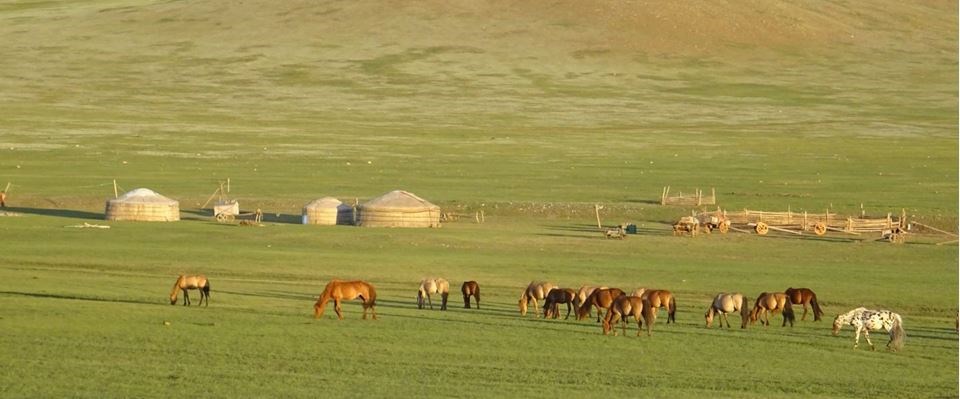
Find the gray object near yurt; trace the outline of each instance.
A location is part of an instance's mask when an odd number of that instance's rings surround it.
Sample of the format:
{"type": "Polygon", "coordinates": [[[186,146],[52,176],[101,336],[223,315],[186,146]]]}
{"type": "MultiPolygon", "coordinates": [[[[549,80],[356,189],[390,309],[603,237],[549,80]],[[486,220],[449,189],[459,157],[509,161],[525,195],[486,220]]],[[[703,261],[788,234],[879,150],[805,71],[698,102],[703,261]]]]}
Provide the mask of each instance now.
{"type": "Polygon", "coordinates": [[[307,224],[330,225],[353,225],[353,207],[343,203],[335,198],[329,197],[324,197],[310,202],[303,207],[302,216],[302,223],[307,224]]]}
{"type": "Polygon", "coordinates": [[[426,200],[406,191],[395,190],[378,197],[358,206],[356,215],[357,225],[367,227],[440,227],[440,208],[426,200]]]}
{"type": "Polygon", "coordinates": [[[105,219],[117,221],[180,221],[179,202],[166,197],[146,188],[138,188],[106,202],[105,219]]]}

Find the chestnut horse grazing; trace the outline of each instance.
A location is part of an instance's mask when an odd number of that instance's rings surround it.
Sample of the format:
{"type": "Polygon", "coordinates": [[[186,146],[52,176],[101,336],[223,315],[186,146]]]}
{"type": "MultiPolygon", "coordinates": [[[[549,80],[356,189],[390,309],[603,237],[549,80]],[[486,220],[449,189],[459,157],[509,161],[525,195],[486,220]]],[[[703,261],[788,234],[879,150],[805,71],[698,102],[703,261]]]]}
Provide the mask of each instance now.
{"type": "Polygon", "coordinates": [[[465,308],[470,309],[470,297],[473,296],[475,300],[477,309],[480,309],[480,289],[478,283],[475,281],[467,281],[462,284],[461,289],[463,296],[465,308]]]}
{"type": "Polygon", "coordinates": [[[206,277],[202,275],[179,275],[170,294],[170,304],[173,305],[177,303],[177,298],[179,290],[183,292],[184,301],[183,305],[187,306],[191,304],[188,294],[188,290],[193,289],[199,290],[201,297],[198,307],[204,304],[204,299],[206,299],[206,306],[208,306],[209,302],[210,285],[206,277]]]}
{"type": "Polygon", "coordinates": [[[876,350],[869,338],[869,330],[881,330],[888,331],[890,336],[890,340],[886,346],[893,351],[898,351],[902,349],[904,343],[905,333],[902,327],[902,319],[899,314],[886,310],[871,310],[863,307],[859,307],[835,318],[832,332],[834,336],[838,335],[840,330],[843,325],[852,325],[856,330],[856,335],[854,349],[858,348],[860,336],[862,332],[872,350],[876,350]]]}
{"type": "Polygon", "coordinates": [[[424,305],[424,296],[432,310],[432,304],[431,295],[433,294],[440,293],[442,301],[440,310],[446,311],[449,292],[449,282],[442,278],[426,278],[421,280],[417,295],[417,301],[418,309],[422,309],[424,305]]]}
{"type": "Polygon", "coordinates": [[[783,322],[782,326],[786,326],[788,321],[793,328],[795,317],[790,301],[784,292],[771,293],[763,292],[758,297],[753,308],[750,313],[750,324],[752,324],[762,317],[761,323],[765,326],[769,326],[769,318],[768,311],[771,315],[776,312],[782,312],[783,318],[783,322]]]}
{"type": "Polygon", "coordinates": [[[725,320],[728,328],[731,328],[726,314],[739,311],[741,316],[741,328],[746,328],[749,318],[749,310],[748,299],[740,293],[719,293],[715,298],[705,314],[706,325],[707,329],[711,327],[715,315],[719,313],[719,325],[722,329],[725,320]]]}
{"type": "Polygon", "coordinates": [[[363,311],[363,319],[367,318],[367,309],[371,310],[373,320],[377,319],[375,310],[376,300],[376,290],[372,285],[364,281],[357,280],[353,281],[343,281],[335,279],[329,282],[320,296],[314,307],[316,320],[322,317],[326,305],[331,298],[334,300],[335,308],[338,319],[343,320],[341,305],[342,301],[358,298],[362,301],[363,311]]]}
{"type": "Polygon", "coordinates": [[[656,289],[652,290],[646,290],[642,292],[642,297],[650,302],[654,315],[658,312],[659,308],[663,308],[667,310],[668,314],[667,324],[671,322],[676,323],[675,319],[676,307],[675,299],[672,293],[668,290],[663,290],[656,289]]]}
{"type": "Polygon", "coordinates": [[[601,321],[602,310],[607,309],[611,306],[616,298],[624,295],[624,291],[618,288],[607,288],[603,289],[596,289],[581,305],[577,310],[577,320],[582,320],[588,316],[594,306],[597,310],[597,322],[601,321]]]}
{"type": "Polygon", "coordinates": [[[637,323],[638,327],[637,336],[640,336],[643,322],[646,321],[647,325],[647,335],[651,336],[652,325],[654,321],[654,309],[650,307],[649,301],[637,296],[631,296],[621,295],[615,299],[607,311],[602,324],[603,334],[606,335],[612,330],[615,337],[617,334],[614,327],[614,323],[621,321],[624,335],[626,335],[627,318],[633,316],[637,323]]]}
{"type": "Polygon", "coordinates": [[[552,289],[556,287],[555,284],[547,282],[531,282],[524,291],[519,300],[519,308],[521,316],[526,316],[528,302],[533,302],[534,314],[539,317],[538,301],[545,299],[546,294],[552,289]]]}
{"type": "Polygon", "coordinates": [[[822,316],[824,313],[818,304],[816,294],[811,290],[807,288],[790,288],[786,289],[785,293],[790,299],[792,305],[803,304],[803,313],[800,321],[804,321],[807,314],[807,305],[810,304],[814,313],[814,321],[820,321],[822,316]]]}
{"type": "MultiPolygon", "coordinates": [[[[589,296],[597,289],[607,289],[608,287],[604,286],[598,287],[585,285],[580,287],[575,298],[573,303],[575,310],[579,310],[579,309],[589,296]]],[[[579,312],[575,312],[576,315],[579,312]]]]}
{"type": "Polygon", "coordinates": [[[566,304],[568,310],[565,319],[568,319],[571,311],[571,306],[577,294],[575,290],[568,288],[553,288],[547,294],[543,308],[544,310],[544,318],[548,318],[552,316],[554,319],[558,318],[559,310],[558,304],[562,303],[566,304]]]}

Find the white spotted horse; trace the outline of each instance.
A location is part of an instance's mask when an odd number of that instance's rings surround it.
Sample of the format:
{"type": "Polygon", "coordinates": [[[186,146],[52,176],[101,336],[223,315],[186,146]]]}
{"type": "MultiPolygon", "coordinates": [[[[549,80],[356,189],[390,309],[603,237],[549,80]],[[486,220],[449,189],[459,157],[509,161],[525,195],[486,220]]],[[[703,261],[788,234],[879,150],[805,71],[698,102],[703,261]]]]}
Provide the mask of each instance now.
{"type": "Polygon", "coordinates": [[[869,335],[869,330],[881,330],[889,332],[890,340],[886,346],[893,351],[898,351],[903,348],[904,340],[906,335],[902,327],[902,320],[899,314],[886,310],[871,310],[863,307],[859,307],[836,317],[833,324],[833,335],[838,335],[840,330],[843,325],[851,325],[856,329],[856,333],[854,349],[858,348],[861,331],[870,346],[872,351],[876,349],[870,340],[869,335]]]}

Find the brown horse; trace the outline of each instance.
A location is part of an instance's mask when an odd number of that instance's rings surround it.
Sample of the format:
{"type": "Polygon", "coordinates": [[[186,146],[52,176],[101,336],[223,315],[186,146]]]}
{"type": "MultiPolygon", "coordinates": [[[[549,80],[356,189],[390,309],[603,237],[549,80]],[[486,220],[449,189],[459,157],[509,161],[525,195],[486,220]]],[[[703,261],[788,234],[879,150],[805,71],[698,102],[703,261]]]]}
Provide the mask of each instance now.
{"type": "Polygon", "coordinates": [[[519,308],[521,316],[525,316],[527,312],[528,302],[533,302],[534,314],[539,317],[538,301],[545,299],[546,294],[552,289],[556,287],[555,284],[547,282],[531,282],[525,289],[519,300],[519,308]]]}
{"type": "Polygon", "coordinates": [[[480,309],[480,289],[478,283],[475,281],[465,281],[461,287],[461,293],[462,291],[465,307],[465,308],[469,309],[471,308],[470,301],[470,297],[473,296],[475,300],[477,309],[480,309]]]}
{"type": "Polygon", "coordinates": [[[640,336],[643,322],[646,321],[647,325],[647,336],[651,335],[652,326],[655,319],[654,309],[650,307],[649,301],[637,296],[631,296],[621,295],[615,299],[607,311],[602,324],[603,334],[606,335],[612,330],[615,337],[617,334],[613,324],[622,321],[622,329],[625,336],[626,334],[627,317],[633,316],[638,325],[637,336],[640,336]]]}
{"type": "Polygon", "coordinates": [[[362,302],[363,310],[363,319],[367,318],[367,309],[371,310],[373,320],[377,319],[375,308],[376,302],[376,290],[372,285],[364,281],[357,280],[353,281],[343,281],[335,279],[329,282],[320,296],[314,307],[316,320],[323,316],[327,302],[332,298],[335,304],[334,308],[339,320],[343,319],[341,304],[342,300],[351,300],[359,297],[362,302]]]}
{"type": "Polygon", "coordinates": [[[803,304],[803,313],[800,321],[804,321],[807,314],[807,305],[810,304],[813,310],[814,316],[814,321],[820,321],[822,316],[824,313],[818,304],[816,294],[808,288],[791,288],[786,289],[785,293],[790,299],[791,303],[794,305],[799,304],[803,304]]]}
{"type": "Polygon", "coordinates": [[[447,304],[449,293],[449,282],[442,278],[426,278],[421,280],[417,294],[417,303],[418,309],[422,309],[424,306],[424,297],[432,310],[432,302],[431,295],[439,293],[442,301],[440,310],[444,311],[447,310],[447,304]]]}
{"type": "Polygon", "coordinates": [[[653,289],[655,290],[646,290],[642,292],[642,297],[650,302],[654,314],[656,314],[660,308],[666,309],[668,313],[667,324],[671,322],[676,323],[675,319],[676,307],[675,298],[669,290],[653,289]]]}
{"type": "MultiPolygon", "coordinates": [[[[597,289],[605,289],[609,287],[602,286],[598,287],[585,285],[580,287],[575,298],[573,303],[575,310],[578,310],[590,295],[597,289]]],[[[590,315],[588,312],[588,316],[590,315]]]]}
{"type": "Polygon", "coordinates": [[[173,287],[169,297],[171,306],[172,305],[176,304],[179,290],[183,292],[184,301],[183,305],[186,306],[192,305],[188,295],[188,290],[193,289],[199,290],[201,297],[198,307],[204,304],[204,299],[206,299],[206,307],[209,303],[210,284],[206,277],[202,275],[179,275],[173,287]]]}
{"type": "Polygon", "coordinates": [[[715,315],[719,314],[720,328],[723,328],[724,321],[726,320],[727,328],[731,328],[726,314],[739,311],[741,316],[741,328],[746,328],[749,318],[749,310],[748,299],[740,293],[719,293],[715,298],[705,314],[706,325],[707,329],[711,327],[715,315]]]}
{"type": "Polygon", "coordinates": [[[753,308],[750,313],[750,324],[752,324],[762,317],[761,322],[764,326],[769,326],[769,318],[768,311],[771,315],[776,312],[782,312],[783,318],[783,327],[789,322],[792,328],[794,324],[795,316],[790,301],[785,293],[781,292],[771,293],[763,292],[758,297],[753,308]]]}
{"type": "Polygon", "coordinates": [[[568,319],[571,311],[571,306],[577,294],[575,290],[568,288],[553,288],[547,294],[543,308],[544,310],[544,318],[548,318],[552,316],[554,319],[558,318],[559,312],[558,304],[562,303],[566,304],[568,310],[565,319],[568,319]]]}
{"type": "Polygon", "coordinates": [[[582,320],[590,315],[591,309],[595,307],[597,310],[597,322],[601,321],[602,310],[607,309],[611,306],[616,298],[624,295],[624,291],[618,288],[607,288],[603,289],[596,289],[591,294],[581,305],[577,310],[577,320],[582,320]]]}

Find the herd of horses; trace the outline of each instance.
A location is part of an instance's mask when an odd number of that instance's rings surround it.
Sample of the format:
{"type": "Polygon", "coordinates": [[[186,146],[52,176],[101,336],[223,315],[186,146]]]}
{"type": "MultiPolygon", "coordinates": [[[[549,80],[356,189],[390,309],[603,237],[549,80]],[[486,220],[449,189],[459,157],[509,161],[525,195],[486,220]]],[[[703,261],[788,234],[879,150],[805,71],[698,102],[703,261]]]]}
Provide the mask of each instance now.
{"type": "MultiPolygon", "coordinates": [[[[639,288],[627,294],[623,289],[601,286],[582,286],[578,289],[559,287],[551,282],[535,281],[527,285],[518,301],[520,315],[525,316],[531,303],[536,316],[540,317],[539,303],[543,302],[542,311],[544,319],[559,318],[561,303],[567,306],[566,320],[573,311],[578,322],[596,313],[596,321],[601,324],[603,335],[618,335],[615,327],[618,323],[625,336],[630,317],[637,323],[637,337],[646,323],[646,332],[649,337],[660,309],[665,309],[667,316],[666,324],[676,323],[676,298],[670,290],[639,288]]],[[[762,292],[756,299],[752,308],[747,297],[738,292],[716,294],[704,315],[706,328],[711,328],[715,317],[719,320],[719,328],[731,328],[727,315],[739,312],[742,329],[759,321],[764,326],[769,326],[771,316],[779,312],[783,318],[782,327],[794,325],[795,317],[793,305],[803,305],[801,320],[807,319],[808,307],[812,309],[814,321],[820,321],[824,313],[818,303],[816,294],[809,288],[791,288],[779,292],[762,292]]],[[[883,330],[890,335],[889,348],[895,351],[902,349],[905,336],[900,315],[886,310],[872,310],[861,307],[837,316],[834,320],[832,333],[837,336],[842,326],[851,325],[856,331],[854,349],[858,349],[861,333],[872,349],[876,349],[869,337],[869,331],[883,330]]],[[[314,318],[322,318],[327,304],[332,298],[338,319],[343,320],[341,302],[360,299],[363,310],[362,318],[366,320],[368,311],[376,321],[376,290],[372,284],[361,280],[346,281],[335,279],[327,284],[314,306],[314,318]]],[[[188,290],[198,289],[201,297],[199,305],[209,306],[210,284],[204,275],[179,275],[170,294],[170,304],[176,304],[179,291],[184,295],[183,306],[191,305],[188,290]]],[[[444,278],[423,278],[417,290],[417,307],[422,310],[426,305],[433,310],[432,297],[440,294],[441,302],[440,310],[446,310],[450,283],[444,278]]],[[[480,287],[476,281],[465,281],[461,287],[465,308],[471,308],[471,298],[480,309],[480,287]]]]}

